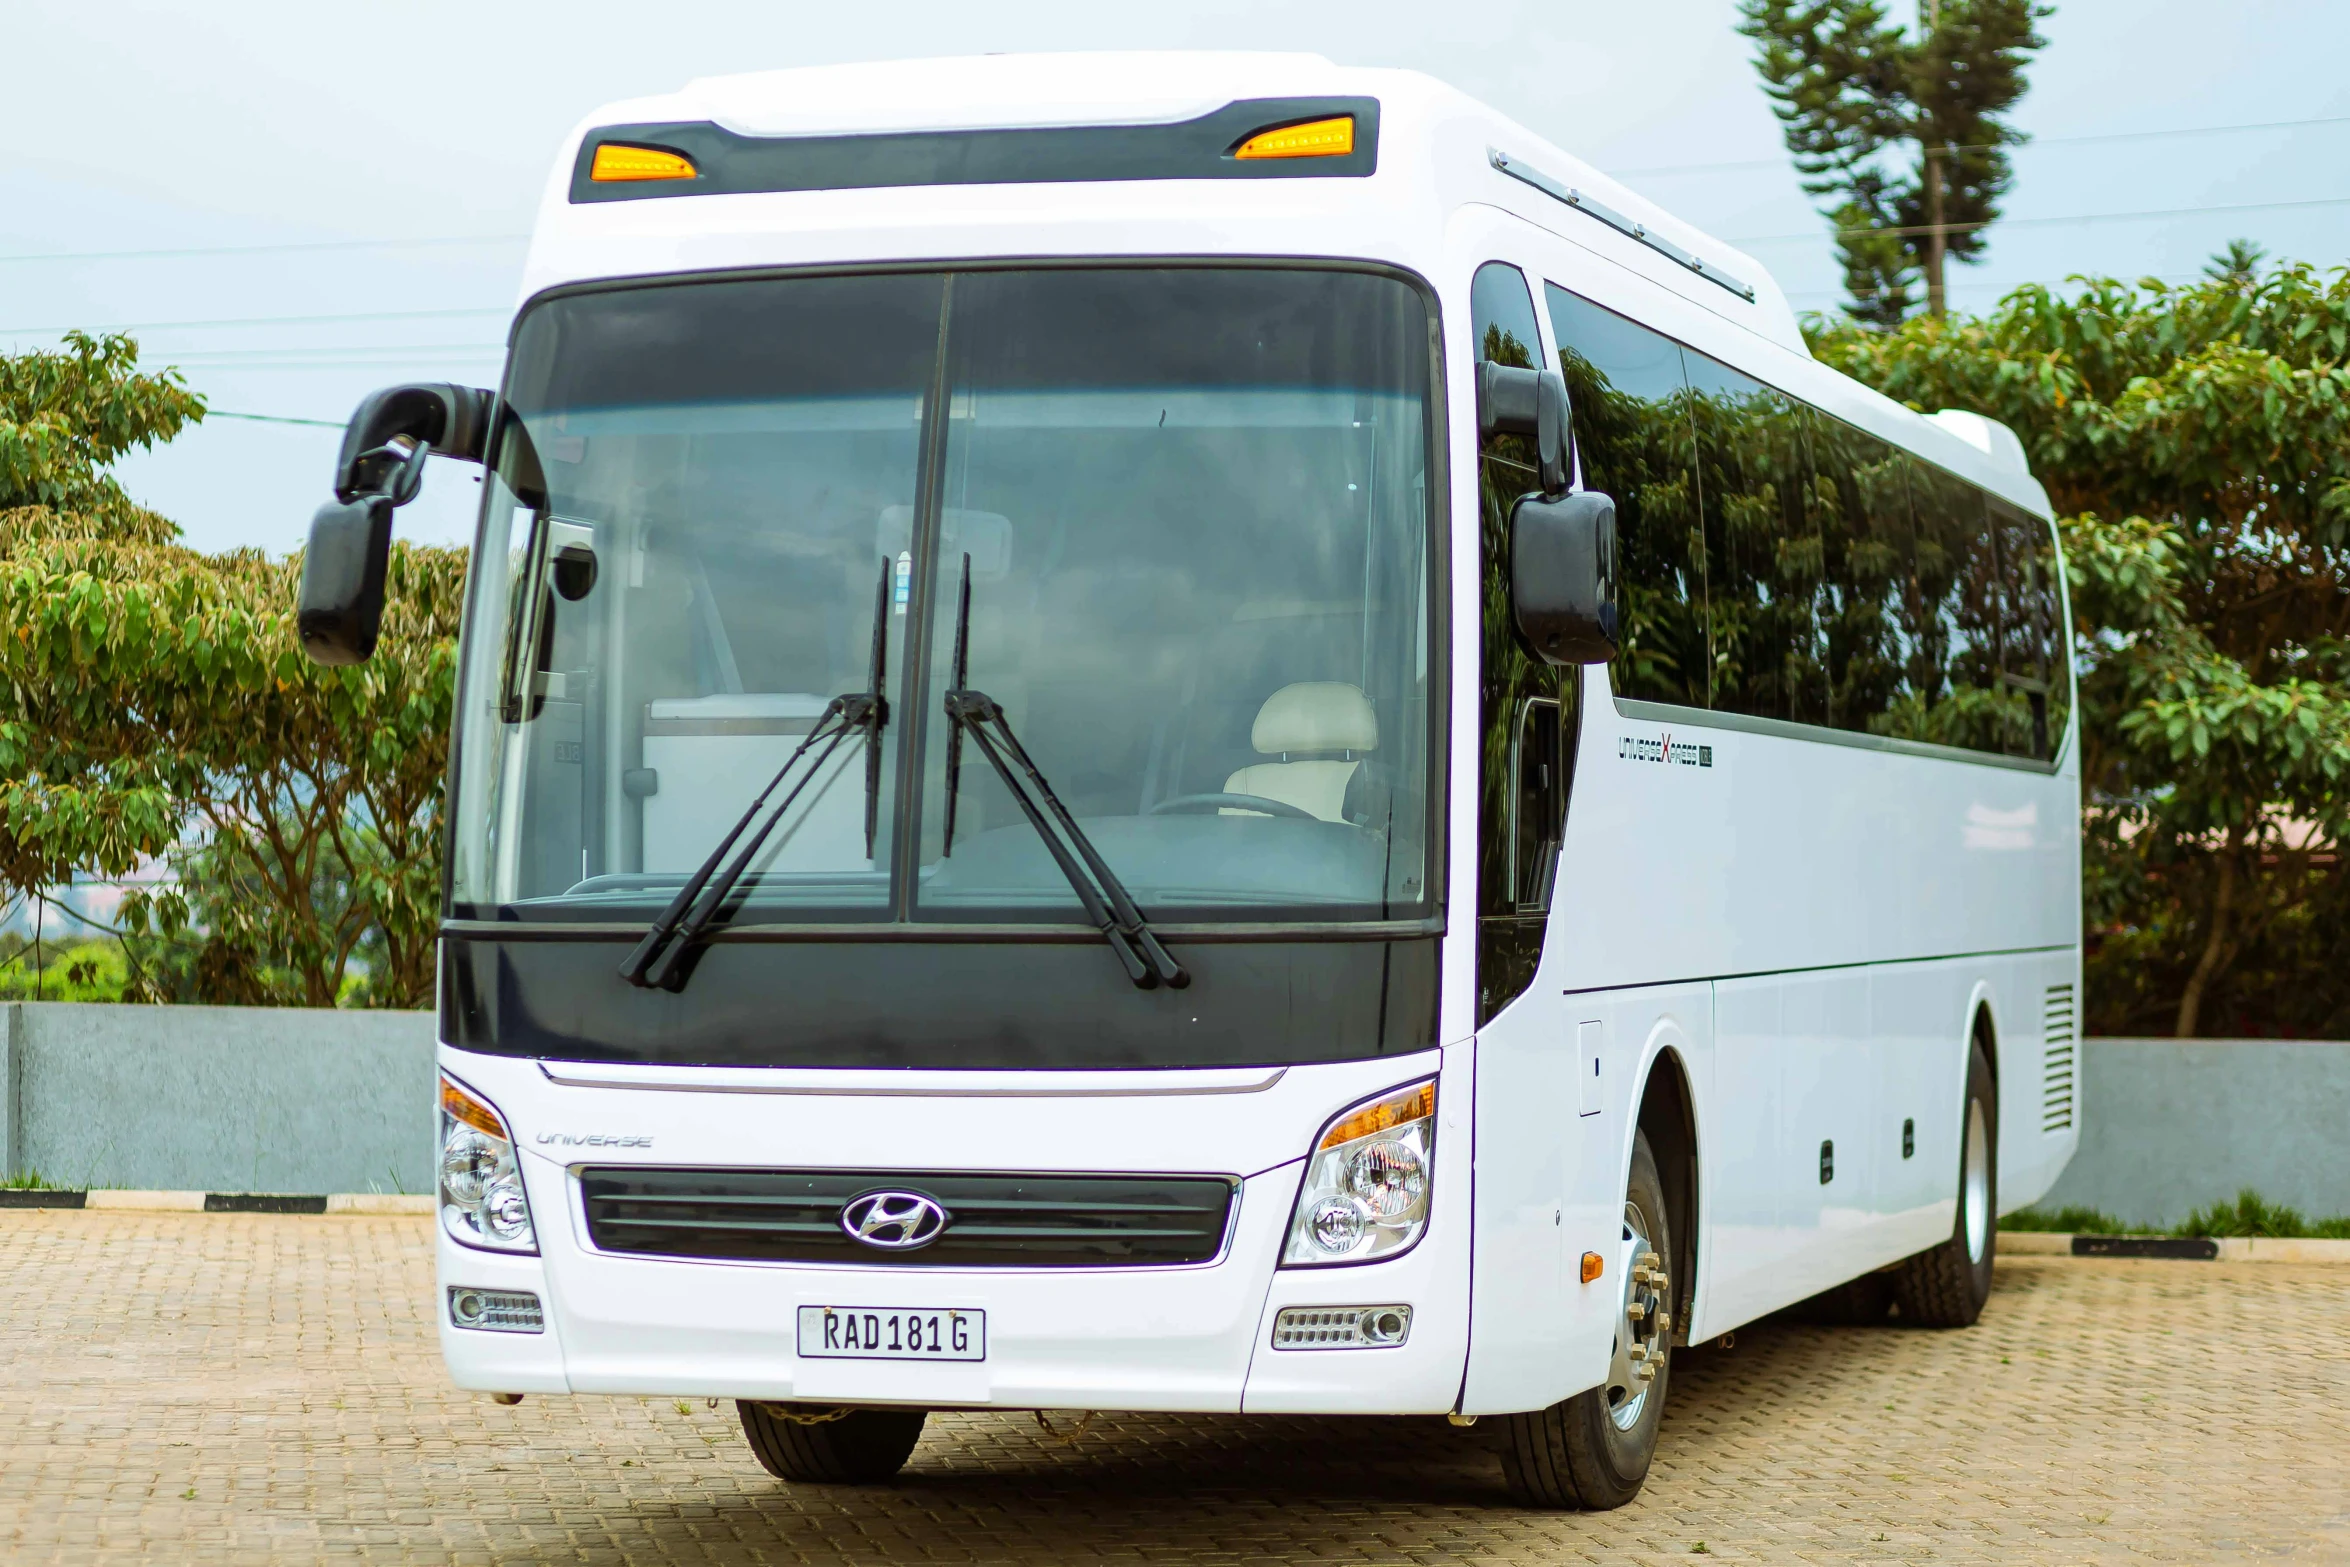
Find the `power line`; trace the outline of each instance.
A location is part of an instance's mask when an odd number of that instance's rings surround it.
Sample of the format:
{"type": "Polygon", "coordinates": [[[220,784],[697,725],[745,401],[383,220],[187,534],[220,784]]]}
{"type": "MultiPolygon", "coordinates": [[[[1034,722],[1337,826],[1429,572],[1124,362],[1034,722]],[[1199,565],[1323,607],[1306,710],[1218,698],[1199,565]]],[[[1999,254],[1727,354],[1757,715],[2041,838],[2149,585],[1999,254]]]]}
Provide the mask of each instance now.
{"type": "Polygon", "coordinates": [[[461,316],[507,315],[509,311],[499,307],[441,309],[290,316],[273,316],[181,321],[118,322],[95,325],[84,323],[61,325],[0,327],[0,335],[26,335],[74,330],[97,331],[152,330],[334,323],[391,320],[445,318],[461,316]]]}
{"type": "MultiPolygon", "coordinates": [[[[1953,152],[1989,151],[2009,147],[2026,148],[2196,136],[2297,128],[2350,123],[2350,116],[2342,116],[2230,125],[2090,134],[2060,137],[2036,137],[2023,144],[1972,144],[1947,148],[1953,152]]],[[[1616,178],[1775,169],[1788,166],[1789,159],[1776,159],[1650,167],[1608,172],[1616,178]]]]}
{"type": "Polygon", "coordinates": [[[283,416],[277,416],[218,410],[207,410],[204,418],[213,418],[332,429],[345,429],[344,422],[283,416]]]}
{"type": "MultiPolygon", "coordinates": [[[[2209,214],[2296,209],[2350,205],[2350,197],[2233,204],[2123,212],[2000,218],[1984,222],[1944,224],[1940,230],[1946,234],[1959,234],[1994,226],[2012,227],[2083,224],[2209,214]]],[[[1931,224],[1895,227],[1830,230],[1831,238],[1877,233],[1901,236],[1925,235],[1933,231],[1931,224]]],[[[1816,240],[1820,235],[1816,232],[1730,238],[1726,243],[1744,245],[1816,240]]]]}
{"type": "MultiPolygon", "coordinates": [[[[195,371],[219,370],[225,374],[238,374],[283,371],[326,371],[372,369],[399,369],[417,364],[417,355],[385,355],[332,359],[278,361],[274,360],[230,362],[172,361],[172,367],[195,371]]],[[[494,364],[503,356],[503,350],[494,352],[474,351],[437,356],[438,362],[494,364]]]]}
{"type": "Polygon", "coordinates": [[[286,243],[255,245],[58,253],[0,254],[0,263],[151,259],[437,247],[522,243],[530,237],[526,234],[402,238],[331,242],[286,243]]]}
{"type": "Polygon", "coordinates": [[[176,361],[319,355],[350,355],[367,356],[461,352],[486,352],[502,354],[506,351],[503,343],[460,342],[462,343],[321,345],[313,347],[289,345],[245,349],[217,348],[193,349],[182,355],[169,356],[176,361]]]}

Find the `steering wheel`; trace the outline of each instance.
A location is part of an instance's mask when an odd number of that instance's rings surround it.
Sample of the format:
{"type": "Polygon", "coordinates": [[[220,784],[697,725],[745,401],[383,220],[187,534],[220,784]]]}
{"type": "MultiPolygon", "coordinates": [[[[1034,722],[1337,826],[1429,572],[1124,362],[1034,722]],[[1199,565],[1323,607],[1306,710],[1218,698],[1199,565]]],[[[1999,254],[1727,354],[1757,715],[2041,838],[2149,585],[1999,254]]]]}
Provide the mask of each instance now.
{"type": "Polygon", "coordinates": [[[1283,818],[1320,821],[1313,813],[1286,802],[1248,794],[1218,792],[1194,794],[1171,798],[1154,804],[1146,814],[1197,813],[1213,809],[1243,810],[1283,818]]]}

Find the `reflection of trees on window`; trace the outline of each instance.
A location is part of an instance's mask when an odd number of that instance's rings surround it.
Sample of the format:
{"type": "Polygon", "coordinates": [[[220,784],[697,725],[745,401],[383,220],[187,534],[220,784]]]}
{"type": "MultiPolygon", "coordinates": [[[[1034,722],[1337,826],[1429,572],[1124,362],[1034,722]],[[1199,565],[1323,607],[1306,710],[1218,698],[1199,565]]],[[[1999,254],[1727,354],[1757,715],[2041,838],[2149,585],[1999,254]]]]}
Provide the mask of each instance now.
{"type": "Polygon", "coordinates": [[[1546,291],[1571,397],[1584,485],[1614,496],[1618,509],[1622,650],[1611,671],[1618,696],[2047,759],[2063,730],[2069,694],[2053,533],[2047,524],[1876,437],[1553,285],[1546,291]]]}
{"type": "Polygon", "coordinates": [[[1868,728],[1879,734],[1990,751],[2011,751],[2009,702],[1997,684],[2000,666],[1996,559],[1982,491],[1930,465],[1913,459],[1907,462],[1915,541],[1912,566],[1901,598],[1899,616],[1906,681],[1868,728]]]}
{"type": "Polygon", "coordinates": [[[1900,457],[1889,444],[1833,418],[1813,416],[1814,499],[1825,563],[1815,609],[1821,644],[1827,724],[1859,730],[1894,702],[1902,677],[1896,646],[1894,602],[1912,532],[1905,474],[1900,457]]]}
{"type": "MultiPolygon", "coordinates": [[[[1531,437],[1504,434],[1486,441],[1480,453],[1481,625],[1478,876],[1478,1019],[1481,1024],[1530,984],[1542,950],[1543,916],[1539,903],[1529,905],[1520,895],[1524,869],[1515,851],[1518,825],[1535,825],[1521,814],[1518,790],[1518,723],[1529,702],[1538,702],[1551,716],[1558,770],[1551,775],[1556,810],[1563,814],[1571,745],[1555,745],[1556,735],[1573,733],[1575,670],[1557,671],[1532,654],[1516,630],[1509,594],[1509,513],[1517,498],[1539,488],[1536,445],[1531,437]]],[[[1519,269],[1496,261],[1482,266],[1472,281],[1472,329],[1480,359],[1526,369],[1541,366],[1540,335],[1531,292],[1519,269]]]]}
{"type": "Polygon", "coordinates": [[[1812,490],[1808,411],[1785,395],[1700,354],[1686,353],[1698,442],[1698,480],[1707,553],[1713,657],[1712,705],[1726,710],[1807,723],[1826,722],[1827,708],[1818,607],[1827,565],[1819,508],[1812,490]]]}
{"type": "Polygon", "coordinates": [[[1618,694],[1637,699],[1694,706],[1708,705],[1705,558],[1695,486],[1694,439],[1680,345],[1552,285],[1545,290],[1569,392],[1583,486],[1610,495],[1617,508],[1619,652],[1612,669],[1618,694]]]}

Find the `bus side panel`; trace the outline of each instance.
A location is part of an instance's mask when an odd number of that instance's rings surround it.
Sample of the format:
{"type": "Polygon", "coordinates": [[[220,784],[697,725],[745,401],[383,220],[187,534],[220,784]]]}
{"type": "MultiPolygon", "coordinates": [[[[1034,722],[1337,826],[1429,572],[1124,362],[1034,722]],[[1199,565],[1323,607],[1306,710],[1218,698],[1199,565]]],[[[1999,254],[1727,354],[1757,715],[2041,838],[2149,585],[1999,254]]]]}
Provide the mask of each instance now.
{"type": "Polygon", "coordinates": [[[1562,995],[1540,976],[1526,995],[1494,1018],[1478,1036],[1476,1221],[1469,1363],[1461,1407],[1473,1415],[1538,1409],[1600,1383],[1606,1374],[1622,1302],[1623,1206],[1639,1107],[1647,1079],[1668,1051],[1679,1056],[1700,1096],[1711,1077],[1712,995],[1705,985],[1562,995]],[[1597,1252],[1605,1264],[1598,1280],[1581,1282],[1580,1257],[1597,1252]]]}
{"type": "Polygon", "coordinates": [[[1556,993],[1537,977],[1535,985],[1487,1022],[1477,1035],[1470,1357],[1463,1407],[1471,1411],[1540,1408],[1566,1395],[1572,1298],[1567,1296],[1565,1211],[1570,1171],[1583,1143],[1600,1129],[1580,1124],[1574,1066],[1578,1033],[1556,993]]]}

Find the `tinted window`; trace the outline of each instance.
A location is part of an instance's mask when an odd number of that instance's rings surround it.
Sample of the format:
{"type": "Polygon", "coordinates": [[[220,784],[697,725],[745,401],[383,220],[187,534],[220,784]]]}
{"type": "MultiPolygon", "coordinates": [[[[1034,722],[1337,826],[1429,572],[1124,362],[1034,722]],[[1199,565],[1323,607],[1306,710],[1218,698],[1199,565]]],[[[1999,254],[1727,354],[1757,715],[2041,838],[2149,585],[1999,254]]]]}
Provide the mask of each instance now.
{"type": "Polygon", "coordinates": [[[1914,522],[1913,549],[1900,588],[1897,644],[1905,678],[1896,698],[1872,728],[1891,736],[1992,751],[2007,751],[1997,681],[1999,672],[1997,563],[1983,493],[1946,472],[1913,458],[1905,460],[1914,522]]]}
{"type": "Polygon", "coordinates": [[[1511,898],[1521,911],[1548,908],[1562,839],[1566,797],[1565,755],[1558,702],[1531,698],[1521,708],[1513,752],[1514,798],[1512,833],[1511,898]]]}
{"type": "Polygon", "coordinates": [[[1611,495],[1617,506],[1622,641],[1614,669],[1616,691],[1630,698],[1695,706],[1708,706],[1709,658],[1706,629],[1706,557],[1694,476],[1694,436],[1680,345],[1550,284],[1545,294],[1570,395],[1583,486],[1611,495]]]}
{"type": "MultiPolygon", "coordinates": [[[[1478,1017],[1480,1024],[1529,985],[1540,954],[1549,877],[1563,829],[1572,753],[1575,673],[1552,669],[1529,650],[1516,629],[1509,598],[1509,512],[1515,500],[1539,484],[1532,439],[1505,435],[1488,440],[1480,456],[1482,635],[1479,766],[1478,903],[1479,924],[1478,1017]],[[1533,739],[1537,752],[1553,758],[1552,768],[1526,773],[1524,744],[1529,713],[1543,712],[1533,739]]],[[[1532,369],[1543,363],[1532,293],[1518,268],[1495,261],[1480,268],[1471,285],[1472,323],[1478,358],[1532,369]]]]}
{"type": "Polygon", "coordinates": [[[2046,759],[2063,731],[2069,694],[2067,645],[2052,532],[2046,523],[1887,443],[1721,363],[1550,284],[1545,292],[1571,397],[1582,484],[1614,497],[1618,514],[1622,649],[1610,672],[1618,696],[2046,759]]]}
{"type": "Polygon", "coordinates": [[[1836,419],[1814,415],[1812,442],[1814,473],[1811,495],[1824,564],[1813,607],[1823,678],[1826,723],[1841,728],[1867,731],[1894,705],[1901,680],[1892,606],[1913,536],[1904,459],[1888,444],[1836,419]]]}
{"type": "Polygon", "coordinates": [[[2007,700],[2007,729],[2002,737],[2011,748],[2042,759],[2049,757],[2065,723],[2069,689],[2066,638],[2052,533],[2047,524],[1994,497],[1988,503],[1996,534],[2001,588],[2001,670],[2007,700]]]}
{"type": "Polygon", "coordinates": [[[1824,509],[1814,497],[1809,411],[1784,394],[1692,350],[1687,361],[1697,435],[1698,479],[1707,562],[1713,667],[1712,706],[1731,711],[1812,724],[1826,722],[1825,636],[1818,622],[1826,575],[1824,509]]]}

